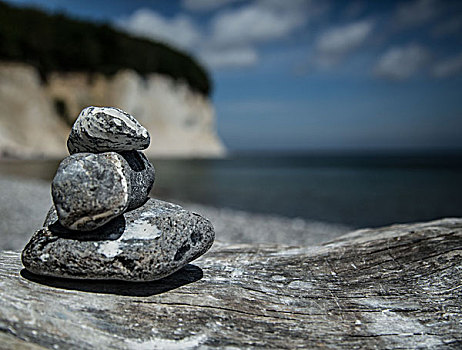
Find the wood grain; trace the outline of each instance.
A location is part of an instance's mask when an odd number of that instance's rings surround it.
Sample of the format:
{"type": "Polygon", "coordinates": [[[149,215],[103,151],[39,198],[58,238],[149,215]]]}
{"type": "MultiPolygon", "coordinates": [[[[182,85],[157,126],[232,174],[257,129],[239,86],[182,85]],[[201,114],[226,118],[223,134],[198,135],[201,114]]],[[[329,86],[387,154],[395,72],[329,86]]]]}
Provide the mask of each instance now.
{"type": "Polygon", "coordinates": [[[83,348],[148,349],[225,348],[341,348],[350,349],[425,348],[456,349],[462,346],[462,219],[446,219],[422,224],[402,225],[353,232],[327,244],[311,247],[292,247],[277,245],[233,245],[216,243],[210,252],[184,269],[161,281],[146,283],[99,282],[46,279],[22,271],[18,252],[1,252],[0,260],[0,342],[18,348],[26,344],[32,348],[83,348]]]}

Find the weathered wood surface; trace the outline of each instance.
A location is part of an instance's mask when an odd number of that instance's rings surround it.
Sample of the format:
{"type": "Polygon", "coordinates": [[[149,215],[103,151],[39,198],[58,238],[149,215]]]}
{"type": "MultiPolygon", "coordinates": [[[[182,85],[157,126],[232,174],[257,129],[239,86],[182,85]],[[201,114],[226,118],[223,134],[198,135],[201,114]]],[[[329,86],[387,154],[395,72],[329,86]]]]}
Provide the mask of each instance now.
{"type": "Polygon", "coordinates": [[[178,348],[343,348],[347,349],[364,348],[425,348],[456,349],[462,346],[462,219],[447,219],[423,224],[393,226],[379,229],[358,231],[321,246],[305,248],[270,245],[231,245],[217,244],[208,254],[174,275],[158,282],[144,283],[92,282],[44,279],[23,272],[17,252],[3,252],[0,257],[0,341],[8,348],[85,348],[147,349],[178,348]]]}

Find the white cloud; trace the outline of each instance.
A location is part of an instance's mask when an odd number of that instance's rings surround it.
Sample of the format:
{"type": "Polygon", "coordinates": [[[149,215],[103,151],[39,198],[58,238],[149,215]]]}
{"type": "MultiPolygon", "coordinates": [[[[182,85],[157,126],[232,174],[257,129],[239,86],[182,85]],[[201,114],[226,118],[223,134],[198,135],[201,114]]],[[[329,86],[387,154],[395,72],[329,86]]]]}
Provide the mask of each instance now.
{"type": "Polygon", "coordinates": [[[227,10],[220,13],[212,19],[212,33],[211,40],[216,46],[235,45],[239,46],[253,43],[257,43],[282,38],[286,36],[305,23],[307,18],[304,14],[287,8],[283,9],[272,6],[268,3],[262,2],[232,10],[227,10]]]}
{"type": "Polygon", "coordinates": [[[316,51],[317,53],[316,62],[320,65],[328,66],[336,63],[346,55],[363,45],[373,31],[373,23],[369,20],[364,20],[362,21],[355,22],[342,26],[333,28],[322,34],[318,37],[316,44],[316,51]]]}
{"type": "Polygon", "coordinates": [[[247,2],[246,5],[220,11],[211,20],[209,36],[205,41],[206,43],[200,53],[201,58],[212,67],[218,68],[236,66],[245,66],[256,64],[259,58],[258,51],[258,44],[289,38],[294,32],[302,27],[314,16],[322,14],[327,8],[326,2],[320,3],[314,0],[293,0],[289,1],[271,0],[258,0],[253,2],[247,2]]]}
{"type": "Polygon", "coordinates": [[[394,18],[395,23],[401,26],[414,26],[422,24],[427,22],[435,18],[440,14],[441,10],[439,5],[438,0],[413,0],[415,1],[403,3],[398,6],[395,13],[394,18]]]}
{"type": "Polygon", "coordinates": [[[138,36],[146,37],[152,39],[158,40],[184,48],[188,49],[193,47],[200,39],[201,35],[197,27],[191,19],[184,15],[180,15],[174,18],[169,19],[149,9],[139,9],[129,16],[121,19],[117,21],[117,25],[124,30],[138,36]]]}
{"type": "MultiPolygon", "coordinates": [[[[258,47],[261,43],[287,38],[306,23],[310,17],[320,13],[326,6],[320,6],[316,0],[293,0],[289,1],[267,0],[258,0],[251,2],[247,2],[235,8],[224,9],[215,13],[205,29],[200,29],[190,16],[181,14],[173,18],[168,18],[148,9],[141,9],[128,16],[117,21],[117,25],[126,31],[136,35],[166,42],[191,51],[205,62],[210,68],[236,67],[256,64],[259,60],[258,47]]],[[[220,0],[216,2],[205,0],[184,0],[183,5],[190,9],[204,10],[225,5],[229,2],[239,0],[220,0]]]]}
{"type": "Polygon", "coordinates": [[[206,49],[200,52],[200,56],[202,60],[209,66],[215,68],[239,67],[252,66],[258,62],[258,53],[254,48],[250,47],[235,47],[237,48],[223,49],[206,49]]]}
{"type": "Polygon", "coordinates": [[[462,52],[456,56],[442,61],[435,64],[432,71],[433,75],[438,78],[443,78],[451,76],[458,74],[462,72],[462,52]]]}
{"type": "Polygon", "coordinates": [[[260,0],[239,7],[220,11],[211,19],[209,35],[204,41],[204,45],[200,51],[200,57],[211,67],[215,68],[247,66],[256,64],[259,60],[258,47],[261,43],[284,39],[288,37],[305,24],[311,16],[319,13],[325,7],[318,7],[317,3],[310,0],[279,1],[275,0],[260,0]]]}
{"type": "Polygon", "coordinates": [[[375,66],[374,71],[376,76],[392,80],[403,80],[409,78],[417,72],[428,62],[429,54],[425,48],[415,44],[411,44],[404,47],[395,47],[390,49],[380,58],[375,66]]]}
{"type": "Polygon", "coordinates": [[[234,2],[243,1],[241,0],[183,0],[182,3],[182,7],[188,10],[192,11],[203,12],[213,10],[224,6],[234,2]]]}

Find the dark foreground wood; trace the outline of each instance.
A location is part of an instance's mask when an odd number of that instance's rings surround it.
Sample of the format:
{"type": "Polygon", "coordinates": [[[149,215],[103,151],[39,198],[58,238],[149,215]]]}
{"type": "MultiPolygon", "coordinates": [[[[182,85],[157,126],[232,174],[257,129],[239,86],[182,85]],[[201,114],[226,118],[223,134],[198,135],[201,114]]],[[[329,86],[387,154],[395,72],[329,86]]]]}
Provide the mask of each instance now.
{"type": "Polygon", "coordinates": [[[0,344],[6,348],[36,349],[49,348],[183,349],[194,348],[351,348],[428,348],[451,349],[462,348],[462,219],[447,219],[423,224],[403,225],[354,232],[331,243],[315,247],[293,247],[269,245],[216,245],[208,254],[174,275],[158,282],[137,283],[74,281],[42,278],[23,272],[18,252],[3,252],[0,256],[0,344]]]}

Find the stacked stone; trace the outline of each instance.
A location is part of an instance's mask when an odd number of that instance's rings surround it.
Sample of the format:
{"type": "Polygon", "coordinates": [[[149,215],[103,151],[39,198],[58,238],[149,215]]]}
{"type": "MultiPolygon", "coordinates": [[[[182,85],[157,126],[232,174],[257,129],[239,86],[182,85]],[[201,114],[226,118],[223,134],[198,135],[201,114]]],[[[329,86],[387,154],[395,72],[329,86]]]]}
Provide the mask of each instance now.
{"type": "Polygon", "coordinates": [[[155,168],[142,152],[150,143],[149,133],[133,116],[119,109],[110,107],[88,107],[81,112],[71,130],[67,144],[70,155],[61,162],[52,183],[52,194],[54,205],[48,213],[43,228],[37,231],[23,250],[22,261],[27,270],[36,274],[59,277],[89,279],[113,279],[131,281],[150,281],[162,278],[174,272],[205,253],[213,245],[214,231],[210,222],[199,215],[185,210],[179,206],[148,197],[155,180],[155,168]]]}

